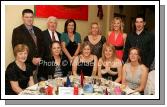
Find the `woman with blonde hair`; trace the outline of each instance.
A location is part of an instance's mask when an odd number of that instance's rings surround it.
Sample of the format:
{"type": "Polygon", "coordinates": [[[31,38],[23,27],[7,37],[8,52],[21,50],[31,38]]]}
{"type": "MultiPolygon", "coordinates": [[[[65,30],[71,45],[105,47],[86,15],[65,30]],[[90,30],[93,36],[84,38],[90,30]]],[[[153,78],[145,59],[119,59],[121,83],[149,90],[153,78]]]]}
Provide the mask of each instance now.
{"type": "Polygon", "coordinates": [[[127,34],[123,32],[123,27],[124,25],[121,18],[120,17],[116,17],[112,20],[111,27],[111,31],[108,32],[108,34],[107,43],[112,44],[114,47],[115,45],[116,52],[116,56],[121,60],[122,60],[123,54],[123,50],[127,35],[127,34]]]}
{"type": "Polygon", "coordinates": [[[98,76],[101,77],[105,78],[106,79],[112,79],[112,81],[119,82],[121,82],[121,77],[122,65],[121,60],[116,57],[115,52],[115,47],[110,44],[106,43],[103,45],[102,54],[102,58],[99,59],[98,66],[98,76]]]}
{"type": "Polygon", "coordinates": [[[99,58],[101,57],[102,48],[103,44],[107,41],[106,40],[105,36],[102,36],[101,33],[100,27],[98,23],[96,22],[92,22],[91,25],[90,31],[89,35],[84,38],[84,42],[87,41],[91,44],[92,50],[92,54],[96,55],[98,59],[99,58]]]}

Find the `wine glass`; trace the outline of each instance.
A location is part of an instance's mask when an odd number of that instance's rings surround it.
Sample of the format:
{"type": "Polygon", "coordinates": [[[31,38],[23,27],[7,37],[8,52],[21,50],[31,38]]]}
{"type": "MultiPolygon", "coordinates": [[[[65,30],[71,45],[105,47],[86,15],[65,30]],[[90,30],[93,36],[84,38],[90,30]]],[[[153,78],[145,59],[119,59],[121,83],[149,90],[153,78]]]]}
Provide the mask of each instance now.
{"type": "Polygon", "coordinates": [[[55,72],[53,78],[54,76],[54,79],[58,78],[58,74],[59,73],[55,72]]]}
{"type": "Polygon", "coordinates": [[[52,76],[53,75],[48,75],[48,85],[52,85],[52,78],[53,80],[52,76]]]}
{"type": "Polygon", "coordinates": [[[107,80],[110,81],[112,81],[112,76],[108,76],[107,80]]]}

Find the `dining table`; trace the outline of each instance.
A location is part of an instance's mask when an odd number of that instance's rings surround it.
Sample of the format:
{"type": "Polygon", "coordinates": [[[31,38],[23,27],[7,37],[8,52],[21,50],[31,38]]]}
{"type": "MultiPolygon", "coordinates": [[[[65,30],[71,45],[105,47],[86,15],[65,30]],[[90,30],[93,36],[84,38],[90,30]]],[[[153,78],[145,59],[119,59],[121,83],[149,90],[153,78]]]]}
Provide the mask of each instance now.
{"type": "Polygon", "coordinates": [[[97,76],[84,76],[84,78],[81,78],[81,76],[76,76],[70,75],[72,76],[62,77],[58,77],[53,79],[49,79],[44,81],[41,81],[32,86],[28,87],[18,94],[21,95],[140,95],[140,93],[135,91],[131,89],[127,86],[113,81],[108,79],[100,78],[97,76]]]}

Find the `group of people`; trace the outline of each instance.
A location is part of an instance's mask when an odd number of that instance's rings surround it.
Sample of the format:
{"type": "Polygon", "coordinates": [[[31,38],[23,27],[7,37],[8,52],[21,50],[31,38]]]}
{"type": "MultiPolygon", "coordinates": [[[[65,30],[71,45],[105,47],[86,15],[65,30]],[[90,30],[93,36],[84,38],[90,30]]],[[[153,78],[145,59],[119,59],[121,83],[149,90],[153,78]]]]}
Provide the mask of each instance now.
{"type": "Polygon", "coordinates": [[[37,27],[33,25],[33,11],[29,9],[23,9],[22,14],[23,24],[19,26],[13,30],[12,40],[13,52],[16,60],[9,64],[6,70],[5,78],[6,84],[5,90],[5,94],[9,95],[18,94],[27,87],[32,85],[42,80],[47,80],[49,75],[55,76],[56,75],[63,77],[69,75],[79,75],[82,73],[86,76],[97,76],[101,78],[109,79],[116,82],[124,84],[128,86],[136,91],[143,93],[147,82],[148,74],[150,70],[149,68],[154,59],[155,51],[154,44],[155,40],[154,34],[149,32],[144,29],[145,23],[144,17],[140,16],[140,15],[136,17],[135,23],[136,29],[134,32],[127,34],[122,31],[124,26],[121,18],[117,17],[114,18],[111,24],[111,31],[108,32],[107,39],[102,34],[98,23],[96,22],[91,23],[89,35],[85,36],[83,43],[81,40],[81,36],[76,30],[77,26],[75,20],[71,19],[67,19],[64,26],[64,32],[60,33],[56,31],[57,25],[57,21],[56,17],[50,16],[47,21],[47,30],[42,31],[37,27]]]}

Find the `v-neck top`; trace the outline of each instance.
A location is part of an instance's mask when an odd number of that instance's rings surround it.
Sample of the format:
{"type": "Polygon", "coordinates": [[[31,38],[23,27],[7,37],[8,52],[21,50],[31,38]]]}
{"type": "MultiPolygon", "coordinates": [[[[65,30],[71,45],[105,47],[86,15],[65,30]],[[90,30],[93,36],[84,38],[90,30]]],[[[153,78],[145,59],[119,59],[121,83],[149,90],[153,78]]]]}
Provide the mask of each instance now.
{"type": "Polygon", "coordinates": [[[106,38],[103,36],[101,36],[101,38],[99,42],[95,44],[92,44],[89,40],[88,36],[87,35],[84,39],[84,42],[87,41],[91,44],[92,49],[91,53],[92,51],[92,54],[96,55],[98,59],[102,56],[102,49],[103,45],[106,41],[106,38]]]}
{"type": "Polygon", "coordinates": [[[115,45],[116,52],[116,56],[121,60],[122,60],[123,54],[123,48],[124,44],[123,33],[120,32],[115,40],[115,33],[113,32],[112,31],[107,40],[108,43],[113,45],[114,47],[115,45]]]}
{"type": "Polygon", "coordinates": [[[138,65],[136,71],[135,70],[134,75],[132,75],[131,66],[130,62],[129,64],[128,62],[125,70],[125,79],[128,85],[131,89],[135,89],[139,87],[140,85],[142,73],[141,65],[138,65]]]}

